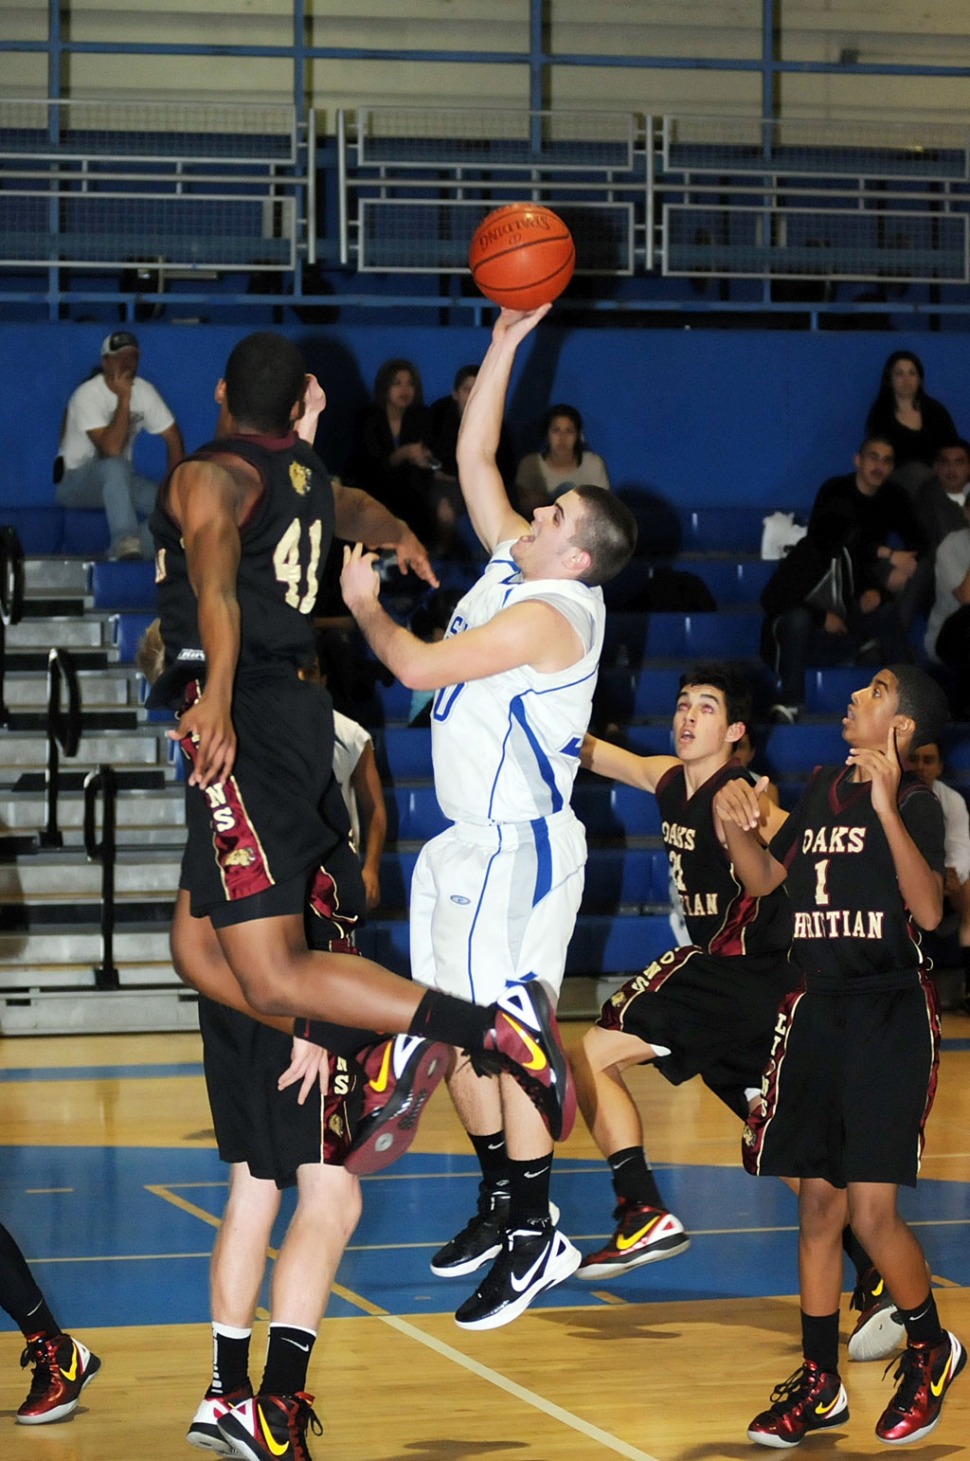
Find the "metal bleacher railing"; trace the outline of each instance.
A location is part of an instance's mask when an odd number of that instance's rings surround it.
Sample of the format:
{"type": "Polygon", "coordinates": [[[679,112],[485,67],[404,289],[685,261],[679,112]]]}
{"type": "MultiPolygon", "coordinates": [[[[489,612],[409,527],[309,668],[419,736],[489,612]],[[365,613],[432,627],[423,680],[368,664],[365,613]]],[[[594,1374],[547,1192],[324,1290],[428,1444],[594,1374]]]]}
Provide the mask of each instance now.
{"type": "Polygon", "coordinates": [[[153,265],[159,279],[209,270],[295,270],[298,246],[308,258],[314,253],[315,173],[305,131],[292,105],[0,99],[0,261],[6,266],[129,269],[134,265],[153,265]]]}

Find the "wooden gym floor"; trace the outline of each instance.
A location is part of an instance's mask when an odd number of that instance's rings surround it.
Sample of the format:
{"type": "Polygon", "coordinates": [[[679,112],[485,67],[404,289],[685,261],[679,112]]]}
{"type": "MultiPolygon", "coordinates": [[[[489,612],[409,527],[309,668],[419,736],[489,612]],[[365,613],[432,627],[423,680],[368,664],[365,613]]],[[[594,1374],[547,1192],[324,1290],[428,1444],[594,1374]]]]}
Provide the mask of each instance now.
{"type": "MultiPolygon", "coordinates": [[[[472,1155],[443,1091],[437,1095],[405,1160],[365,1182],[364,1217],[346,1253],[311,1365],[310,1384],[326,1434],[312,1441],[313,1457],[357,1461],[459,1461],[505,1456],[521,1461],[712,1461],[761,1455],[745,1438],[746,1424],[799,1361],[794,1201],[779,1182],[746,1178],[739,1164],[739,1123],[696,1081],[676,1090],[645,1068],[631,1078],[644,1115],[647,1146],[666,1198],[694,1235],[688,1253],[598,1286],[569,1280],[511,1326],[479,1335],[460,1331],[450,1316],[476,1280],[441,1282],[428,1273],[427,1258],[473,1211],[477,1178],[472,1155]]],[[[197,1036],[73,1037],[0,1041],[0,1216],[18,1237],[60,1319],[103,1357],[104,1367],[70,1423],[30,1429],[12,1423],[29,1378],[19,1367],[20,1337],[0,1315],[0,1458],[4,1461],[161,1461],[192,1456],[184,1432],[208,1379],[207,1258],[224,1195],[224,1174],[214,1150],[197,1036]]],[[[970,1340],[970,1020],[955,1013],[945,1017],[943,1064],[919,1190],[902,1198],[931,1262],[943,1321],[970,1340]]],[[[611,1189],[582,1123],[558,1156],[552,1187],[565,1231],[587,1249],[610,1231],[611,1189]]],[[[886,1454],[872,1428],[893,1387],[883,1363],[843,1366],[852,1414],[844,1428],[808,1439],[808,1449],[847,1458],[886,1454]]],[[[970,1368],[954,1385],[938,1428],[908,1454],[933,1461],[970,1451],[970,1368]]],[[[262,1362],[264,1331],[258,1323],[252,1351],[256,1378],[262,1362]]]]}

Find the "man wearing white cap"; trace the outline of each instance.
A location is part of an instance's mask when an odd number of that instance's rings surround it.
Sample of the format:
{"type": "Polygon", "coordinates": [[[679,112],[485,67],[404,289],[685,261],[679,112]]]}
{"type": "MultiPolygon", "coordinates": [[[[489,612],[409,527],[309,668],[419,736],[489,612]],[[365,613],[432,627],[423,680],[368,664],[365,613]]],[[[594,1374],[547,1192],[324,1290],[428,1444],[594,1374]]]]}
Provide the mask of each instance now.
{"type": "Polygon", "coordinates": [[[132,462],[133,442],[141,430],[163,437],[167,454],[166,474],[180,462],[185,452],[176,420],[155,387],[138,375],[139,347],[136,337],[126,330],[116,330],[102,340],[100,370],[76,389],[67,404],[54,476],[58,503],[68,508],[104,508],[108,520],[111,558],[130,559],[152,556],[151,538],[144,525],[154,505],[158,484],[134,472],[132,462]]]}

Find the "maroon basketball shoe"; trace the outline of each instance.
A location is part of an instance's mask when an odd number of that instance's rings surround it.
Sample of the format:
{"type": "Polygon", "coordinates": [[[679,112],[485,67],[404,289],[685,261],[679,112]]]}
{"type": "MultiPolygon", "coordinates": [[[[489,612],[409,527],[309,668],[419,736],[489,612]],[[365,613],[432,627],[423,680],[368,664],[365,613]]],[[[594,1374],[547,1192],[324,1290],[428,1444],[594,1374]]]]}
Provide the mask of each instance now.
{"type": "Polygon", "coordinates": [[[621,1198],[613,1214],[617,1227],[611,1239],[599,1251],[585,1255],[576,1276],[583,1279],[594,1279],[617,1276],[632,1268],[674,1256],[686,1250],[690,1244],[690,1238],[679,1219],[670,1212],[621,1198]]]}
{"type": "Polygon", "coordinates": [[[902,1444],[919,1440],[933,1430],[940,1418],[944,1396],[949,1386],[966,1364],[966,1352],[958,1339],[950,1332],[944,1330],[944,1339],[935,1344],[910,1341],[901,1356],[893,1377],[900,1382],[893,1398],[875,1427],[878,1439],[891,1444],[902,1444]]]}
{"type": "Polygon", "coordinates": [[[494,1074],[499,1069],[508,1072],[525,1091],[540,1112],[554,1140],[564,1140],[572,1130],[576,1109],[575,1091],[549,996],[541,982],[535,980],[510,985],[491,1008],[492,1024],[485,1034],[481,1049],[470,1053],[473,1066],[481,1074],[494,1074]]]}
{"type": "Polygon", "coordinates": [[[64,1333],[51,1337],[41,1335],[28,1337],[21,1359],[21,1366],[35,1365],[29,1394],[17,1412],[16,1422],[27,1425],[39,1425],[67,1419],[77,1407],[81,1391],[94,1378],[101,1366],[100,1359],[73,1337],[64,1333]]]}
{"type": "Polygon", "coordinates": [[[306,1438],[308,1426],[316,1436],[322,1434],[323,1428],[312,1407],[313,1396],[301,1391],[291,1395],[259,1394],[240,1403],[217,1421],[221,1438],[230,1446],[230,1455],[252,1461],[312,1461],[306,1438]]]}
{"type": "Polygon", "coordinates": [[[187,1442],[197,1447],[226,1456],[235,1454],[229,1442],[224,1439],[218,1429],[218,1421],[237,1405],[252,1397],[252,1386],[248,1384],[242,1388],[227,1394],[217,1395],[206,1394],[198,1406],[186,1435],[187,1442]]]}
{"type": "Polygon", "coordinates": [[[399,1034],[360,1050],[354,1059],[363,1072],[363,1105],[354,1136],[343,1160],[347,1170],[358,1175],[371,1173],[388,1165],[405,1152],[412,1142],[422,1110],[448,1068],[450,1049],[443,1044],[415,1036],[399,1034]]]}
{"type": "Polygon", "coordinates": [[[853,1293],[851,1307],[860,1311],[860,1315],[849,1338],[847,1347],[850,1359],[858,1361],[883,1359],[906,1342],[906,1331],[883,1279],[871,1264],[860,1276],[853,1293]]]}
{"type": "Polygon", "coordinates": [[[813,1361],[807,1361],[772,1392],[770,1407],[753,1420],[747,1431],[748,1440],[770,1447],[787,1448],[799,1445],[809,1431],[839,1426],[850,1418],[846,1393],[838,1373],[822,1371],[813,1361]]]}

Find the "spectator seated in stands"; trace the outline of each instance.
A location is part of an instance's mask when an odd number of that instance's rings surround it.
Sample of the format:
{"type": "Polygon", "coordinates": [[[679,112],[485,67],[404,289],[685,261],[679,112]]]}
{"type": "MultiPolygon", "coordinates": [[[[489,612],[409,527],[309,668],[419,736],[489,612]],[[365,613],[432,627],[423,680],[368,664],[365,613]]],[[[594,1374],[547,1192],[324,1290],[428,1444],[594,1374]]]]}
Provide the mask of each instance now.
{"type": "Polygon", "coordinates": [[[970,490],[970,443],[958,438],[941,446],[934,461],[934,474],[918,490],[915,501],[917,510],[933,548],[937,548],[948,534],[965,528],[967,524],[965,509],[970,490]]]}
{"type": "MultiPolygon", "coordinates": [[[[826,507],[815,506],[808,532],[781,561],[760,596],[765,615],[762,633],[762,654],[779,678],[779,700],[771,709],[771,719],[777,723],[796,723],[805,701],[805,673],[808,665],[829,666],[858,663],[863,656],[884,662],[896,662],[908,649],[894,606],[872,585],[859,589],[853,543],[857,527],[849,504],[836,499],[826,507]]],[[[865,462],[864,448],[855,461],[865,462]]]]}
{"type": "Polygon", "coordinates": [[[543,451],[525,456],[518,465],[515,482],[519,510],[529,519],[536,507],[546,505],[564,492],[576,486],[592,485],[610,489],[610,482],[603,458],[586,446],[581,415],[575,407],[563,403],[550,407],[545,416],[543,426],[546,443],[543,451]]]}
{"type": "Polygon", "coordinates": [[[930,659],[951,669],[954,679],[951,694],[952,709],[956,718],[965,719],[970,715],[970,525],[970,515],[965,510],[964,525],[946,536],[938,546],[935,556],[935,598],[928,620],[924,646],[930,659]]]}
{"type": "MultiPolygon", "coordinates": [[[[809,526],[833,507],[843,514],[852,531],[845,541],[852,554],[855,588],[872,607],[876,601],[866,591],[875,589],[880,601],[893,601],[903,631],[908,631],[917,610],[928,606],[931,597],[933,567],[929,539],[907,491],[892,478],[895,458],[891,439],[871,435],[863,441],[854,459],[855,472],[824,481],[817,494],[809,526]]],[[[908,651],[902,657],[912,659],[908,651]]]]}
{"type": "Polygon", "coordinates": [[[939,780],[944,768],[939,746],[934,741],[911,750],[908,765],[935,794],[943,809],[945,820],[945,844],[944,915],[942,923],[929,935],[922,935],[931,953],[934,966],[938,968],[956,966],[963,970],[962,1008],[970,1014],[970,814],[962,793],[939,780]]]}
{"type": "Polygon", "coordinates": [[[884,364],[878,393],[868,413],[865,430],[868,437],[886,441],[894,448],[896,480],[911,491],[915,491],[931,475],[939,447],[957,438],[958,432],[946,407],[924,392],[925,373],[921,360],[912,351],[900,350],[891,353],[884,364]]]}
{"type": "Polygon", "coordinates": [[[380,366],[375,377],[373,402],[359,413],[356,424],[355,443],[348,474],[352,484],[365,490],[398,517],[403,518],[423,542],[433,546],[432,481],[437,462],[430,447],[430,417],[423,403],[421,379],[415,364],[405,359],[389,359],[380,366]]]}
{"type": "MultiPolygon", "coordinates": [[[[458,434],[463,412],[479,369],[477,363],[460,366],[456,373],[450,393],[433,402],[430,408],[430,446],[434,459],[440,464],[435,471],[432,494],[441,552],[445,554],[453,550],[456,523],[465,513],[465,505],[459,484],[456,454],[458,434]]],[[[503,422],[496,458],[498,468],[506,485],[511,486],[514,470],[514,457],[508,432],[503,422]]]]}
{"type": "Polygon", "coordinates": [[[104,509],[109,524],[111,558],[122,559],[152,557],[153,547],[146,523],[155,503],[158,484],[136,473],[132,465],[133,443],[141,430],[163,437],[169,473],[184,457],[183,442],[176,420],[155,387],[138,375],[140,353],[137,338],[126,330],[117,330],[102,341],[100,365],[96,372],[73,392],[67,404],[54,471],[57,502],[67,508],[104,509]]]}

